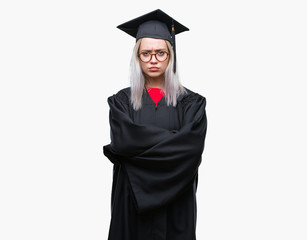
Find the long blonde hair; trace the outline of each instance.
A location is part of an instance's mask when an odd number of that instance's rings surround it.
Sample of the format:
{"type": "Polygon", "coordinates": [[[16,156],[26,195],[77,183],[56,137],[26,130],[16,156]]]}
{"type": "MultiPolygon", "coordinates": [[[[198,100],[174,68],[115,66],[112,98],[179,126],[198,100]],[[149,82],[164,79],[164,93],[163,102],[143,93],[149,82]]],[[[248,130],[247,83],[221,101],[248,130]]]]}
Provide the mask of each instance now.
{"type": "MultiPolygon", "coordinates": [[[[130,101],[135,111],[139,110],[142,106],[142,95],[146,90],[145,85],[147,81],[142,71],[139,59],[138,57],[138,53],[141,42],[142,39],[139,39],[136,43],[134,47],[130,65],[130,77],[131,97],[130,101]]],[[[164,80],[163,89],[165,94],[165,98],[167,106],[172,105],[175,107],[177,103],[177,97],[181,94],[187,93],[186,89],[182,85],[179,80],[178,74],[173,72],[174,56],[173,48],[169,41],[165,40],[167,46],[170,53],[170,57],[169,62],[164,74],[164,80]]]]}

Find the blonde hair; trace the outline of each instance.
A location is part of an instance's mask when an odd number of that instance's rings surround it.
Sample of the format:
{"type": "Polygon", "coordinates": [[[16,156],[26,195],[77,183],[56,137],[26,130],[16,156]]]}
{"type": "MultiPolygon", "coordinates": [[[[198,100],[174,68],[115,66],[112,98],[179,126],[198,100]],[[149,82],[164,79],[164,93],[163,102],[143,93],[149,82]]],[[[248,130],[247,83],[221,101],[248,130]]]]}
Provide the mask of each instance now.
{"type": "MultiPolygon", "coordinates": [[[[142,106],[142,95],[146,90],[145,85],[147,81],[142,71],[140,63],[138,56],[138,53],[141,42],[142,39],[139,39],[136,43],[134,47],[130,65],[130,78],[131,96],[130,101],[135,111],[139,110],[142,106]]],[[[165,40],[170,54],[169,62],[164,74],[164,81],[163,88],[167,105],[168,106],[172,105],[175,107],[177,104],[177,97],[181,94],[187,93],[186,89],[182,85],[179,80],[178,74],[173,72],[174,58],[174,52],[172,46],[169,41],[165,40]]]]}

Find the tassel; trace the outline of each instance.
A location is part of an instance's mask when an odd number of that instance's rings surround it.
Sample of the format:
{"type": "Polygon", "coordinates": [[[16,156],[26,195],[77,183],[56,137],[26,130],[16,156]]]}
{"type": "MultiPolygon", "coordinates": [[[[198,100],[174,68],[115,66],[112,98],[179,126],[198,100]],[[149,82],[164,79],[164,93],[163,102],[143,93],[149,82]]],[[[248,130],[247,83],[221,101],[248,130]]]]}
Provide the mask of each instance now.
{"type": "Polygon", "coordinates": [[[174,59],[173,72],[176,73],[176,52],[175,37],[175,31],[174,22],[172,18],[172,29],[171,34],[173,46],[174,55],[174,59]]]}

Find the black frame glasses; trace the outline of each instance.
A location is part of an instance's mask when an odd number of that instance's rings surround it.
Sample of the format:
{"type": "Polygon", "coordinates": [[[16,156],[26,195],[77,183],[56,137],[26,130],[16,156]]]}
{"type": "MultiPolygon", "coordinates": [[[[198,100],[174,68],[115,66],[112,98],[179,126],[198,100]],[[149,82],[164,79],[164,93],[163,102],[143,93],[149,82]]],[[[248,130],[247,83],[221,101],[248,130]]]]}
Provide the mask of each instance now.
{"type": "Polygon", "coordinates": [[[169,53],[165,51],[159,51],[155,53],[146,52],[142,52],[138,54],[139,59],[143,62],[146,63],[150,62],[152,58],[153,55],[155,55],[155,57],[158,62],[162,62],[168,59],[169,53]],[[143,54],[149,54],[151,55],[148,61],[143,60],[141,56],[142,54],[145,57],[143,54]],[[159,60],[160,56],[159,58],[159,54],[157,59],[157,54],[161,53],[166,54],[166,56],[164,60],[159,60]]]}

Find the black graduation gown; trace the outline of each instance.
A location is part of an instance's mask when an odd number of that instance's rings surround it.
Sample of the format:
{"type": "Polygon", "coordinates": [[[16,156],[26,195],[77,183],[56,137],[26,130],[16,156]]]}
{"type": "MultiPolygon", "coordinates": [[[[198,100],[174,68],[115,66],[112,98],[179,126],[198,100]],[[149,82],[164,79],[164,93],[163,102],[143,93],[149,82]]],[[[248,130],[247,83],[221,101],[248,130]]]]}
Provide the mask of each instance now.
{"type": "Polygon", "coordinates": [[[113,180],[111,202],[111,219],[108,240],[195,240],[196,220],[196,196],[198,168],[202,160],[207,125],[206,110],[206,98],[186,88],[188,94],[179,96],[176,107],[166,105],[165,96],[155,105],[147,90],[143,93],[143,104],[140,110],[134,111],[129,101],[130,93],[130,87],[126,87],[108,98],[111,141],[108,145],[103,146],[104,155],[114,164],[113,171],[113,180]]]}

